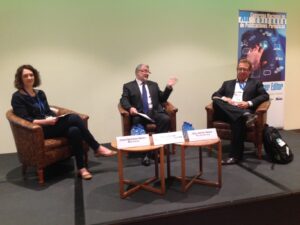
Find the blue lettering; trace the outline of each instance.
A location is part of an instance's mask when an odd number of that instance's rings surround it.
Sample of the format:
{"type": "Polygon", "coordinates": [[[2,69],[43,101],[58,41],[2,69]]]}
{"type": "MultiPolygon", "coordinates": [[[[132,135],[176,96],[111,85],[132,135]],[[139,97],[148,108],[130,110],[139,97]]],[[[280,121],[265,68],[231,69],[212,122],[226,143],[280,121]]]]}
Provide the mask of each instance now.
{"type": "Polygon", "coordinates": [[[271,90],[281,90],[283,88],[283,84],[281,83],[271,83],[271,90]]]}
{"type": "Polygon", "coordinates": [[[239,22],[242,23],[249,22],[249,17],[247,16],[240,16],[239,18],[239,22]]]}
{"type": "Polygon", "coordinates": [[[265,90],[268,91],[270,88],[270,84],[263,84],[265,90]]]}

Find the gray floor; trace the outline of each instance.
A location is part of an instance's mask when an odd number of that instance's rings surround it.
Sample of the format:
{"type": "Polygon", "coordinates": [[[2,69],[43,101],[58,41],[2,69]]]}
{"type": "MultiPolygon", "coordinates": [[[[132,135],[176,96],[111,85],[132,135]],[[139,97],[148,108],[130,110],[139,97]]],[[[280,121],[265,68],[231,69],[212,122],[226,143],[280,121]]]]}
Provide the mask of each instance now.
{"type": "MultiPolygon", "coordinates": [[[[180,193],[180,185],[178,181],[167,182],[167,193],[163,196],[141,190],[126,199],[120,199],[116,157],[95,159],[91,154],[89,166],[95,177],[90,181],[82,181],[75,176],[73,164],[73,160],[68,160],[50,167],[46,171],[46,186],[40,187],[37,183],[37,179],[34,170],[29,171],[27,179],[23,180],[21,173],[21,168],[16,154],[8,154],[0,155],[0,212],[1,224],[10,225],[33,225],[74,224],[78,225],[89,224],[115,224],[120,221],[152,215],[165,215],[179,211],[195,208],[208,207],[225,204],[237,201],[282,194],[292,192],[300,192],[300,149],[300,134],[290,131],[281,131],[283,136],[295,154],[295,158],[293,162],[287,165],[274,165],[265,160],[258,160],[253,153],[252,145],[247,145],[246,160],[239,165],[223,166],[223,185],[221,189],[194,184],[186,193],[180,193]]],[[[141,166],[138,158],[125,159],[125,176],[138,181],[152,175],[154,170],[153,166],[147,167],[141,166]]],[[[216,179],[216,156],[204,153],[204,177],[211,179],[216,179]]],[[[191,176],[197,167],[197,155],[195,149],[187,150],[187,171],[191,176]]],[[[171,166],[172,174],[179,174],[180,166],[178,150],[176,155],[171,156],[171,166]]],[[[224,141],[224,156],[228,150],[228,143],[224,141]]]]}

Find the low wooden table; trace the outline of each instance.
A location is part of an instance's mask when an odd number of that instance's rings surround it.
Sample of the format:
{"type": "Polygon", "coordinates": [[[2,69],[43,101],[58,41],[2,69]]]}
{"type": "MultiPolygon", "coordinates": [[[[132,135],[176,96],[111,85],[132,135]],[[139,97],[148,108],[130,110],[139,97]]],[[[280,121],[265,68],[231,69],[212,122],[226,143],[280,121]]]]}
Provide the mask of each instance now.
{"type": "Polygon", "coordinates": [[[160,194],[164,194],[165,192],[165,186],[164,163],[164,150],[163,145],[153,145],[152,139],[149,140],[151,140],[151,144],[147,146],[135,147],[126,148],[122,149],[118,149],[117,145],[116,141],[111,142],[111,145],[118,150],[118,168],[119,176],[120,196],[121,198],[125,198],[139,190],[142,189],[156,193],[160,194]],[[155,176],[152,177],[147,179],[147,180],[142,183],[138,183],[134,181],[128,179],[124,179],[123,166],[123,154],[125,153],[136,152],[148,152],[150,151],[154,151],[156,157],[155,162],[155,176]],[[160,188],[156,188],[150,185],[153,182],[157,180],[160,180],[161,186],[160,188]],[[133,185],[133,187],[126,191],[124,191],[124,184],[131,185],[133,185]],[[157,150],[158,152],[159,150],[160,167],[158,172],[158,169],[157,150]]]}
{"type": "MultiPolygon", "coordinates": [[[[221,187],[222,183],[222,170],[221,172],[222,164],[222,147],[220,139],[219,138],[217,139],[201,141],[195,141],[191,142],[187,141],[183,143],[174,144],[181,147],[181,176],[175,176],[175,178],[179,179],[181,182],[181,188],[183,192],[185,192],[190,188],[193,183],[197,183],[212,186],[221,187]],[[210,148],[214,146],[215,144],[217,147],[217,154],[218,180],[216,181],[211,181],[204,179],[201,178],[202,173],[203,175],[202,155],[202,147],[208,147],[210,148]],[[198,147],[199,149],[199,171],[196,175],[191,178],[186,177],[186,171],[185,152],[188,147],[198,147]]],[[[172,176],[170,174],[170,164],[168,159],[167,172],[168,170],[168,176],[172,176]]]]}

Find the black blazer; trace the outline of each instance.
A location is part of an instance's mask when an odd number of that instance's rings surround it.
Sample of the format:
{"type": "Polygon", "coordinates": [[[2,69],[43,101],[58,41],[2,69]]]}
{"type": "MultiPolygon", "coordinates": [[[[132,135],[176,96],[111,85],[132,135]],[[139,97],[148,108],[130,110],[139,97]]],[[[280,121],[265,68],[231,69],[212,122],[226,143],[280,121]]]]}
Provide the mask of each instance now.
{"type": "MultiPolygon", "coordinates": [[[[136,108],[138,112],[142,112],[143,110],[143,106],[141,93],[136,80],[134,80],[123,85],[123,91],[122,96],[120,100],[120,103],[124,109],[128,110],[132,107],[136,108]]],[[[159,88],[158,84],[156,82],[150,81],[148,80],[146,83],[148,87],[150,94],[152,102],[153,107],[152,110],[156,112],[163,112],[164,110],[162,103],[166,102],[170,95],[172,91],[172,88],[166,87],[164,91],[162,92],[159,88]]]]}
{"type": "MultiPolygon", "coordinates": [[[[248,78],[243,94],[243,101],[251,101],[253,104],[252,108],[255,109],[259,106],[258,105],[265,101],[269,100],[269,95],[265,90],[262,83],[256,79],[248,78]]],[[[236,79],[224,81],[220,89],[214,93],[213,93],[212,97],[216,96],[220,97],[224,96],[227,97],[232,98],[234,93],[236,83],[236,79]]]]}

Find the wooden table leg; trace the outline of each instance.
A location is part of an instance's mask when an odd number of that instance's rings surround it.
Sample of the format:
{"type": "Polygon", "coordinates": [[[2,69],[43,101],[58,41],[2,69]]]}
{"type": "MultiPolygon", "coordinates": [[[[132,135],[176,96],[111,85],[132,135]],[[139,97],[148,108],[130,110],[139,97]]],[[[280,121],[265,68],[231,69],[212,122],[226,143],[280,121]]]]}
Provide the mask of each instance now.
{"type": "MultiPolygon", "coordinates": [[[[166,159],[167,163],[167,178],[171,178],[170,165],[170,148],[168,147],[166,155],[167,155],[167,161],[166,159]]],[[[173,150],[173,146],[172,144],[172,148],[173,150]]]]}
{"type": "Polygon", "coordinates": [[[165,192],[165,182],[164,167],[164,149],[162,146],[160,149],[160,172],[161,188],[161,194],[164,194],[165,192]]]}
{"type": "Polygon", "coordinates": [[[162,147],[160,148],[155,150],[156,157],[155,174],[156,176],[147,179],[147,180],[142,183],[138,183],[134,181],[127,179],[124,178],[123,163],[123,157],[122,150],[118,150],[118,170],[119,176],[120,196],[121,198],[125,198],[132,194],[141,189],[147,190],[156,193],[161,194],[165,194],[166,188],[165,181],[164,160],[164,148],[162,147]],[[150,184],[155,181],[158,181],[156,180],[160,180],[161,187],[159,188],[152,187],[150,184]],[[130,185],[135,186],[126,191],[124,189],[125,184],[130,185]],[[160,158],[160,166],[158,170],[158,161],[157,156],[159,150],[160,158]]]}
{"type": "Polygon", "coordinates": [[[158,177],[159,173],[158,175],[158,153],[156,149],[154,152],[151,152],[154,154],[155,160],[154,159],[155,163],[155,177],[158,177]]]}
{"type": "Polygon", "coordinates": [[[199,151],[198,149],[199,153],[199,171],[202,175],[203,167],[202,161],[203,163],[202,156],[202,147],[199,147],[199,151]]]}
{"type": "Polygon", "coordinates": [[[185,164],[185,146],[182,145],[181,148],[181,181],[182,191],[185,192],[186,177],[185,164]]]}
{"type": "MultiPolygon", "coordinates": [[[[193,183],[196,183],[210,186],[221,187],[222,183],[222,162],[221,164],[222,158],[222,147],[221,142],[217,142],[219,143],[216,143],[218,152],[217,160],[218,172],[217,171],[218,175],[217,181],[212,181],[200,178],[203,172],[203,161],[202,150],[202,146],[199,147],[199,173],[194,176],[192,178],[188,178],[187,179],[186,174],[185,151],[187,147],[182,145],[181,148],[181,177],[176,177],[181,180],[181,188],[183,192],[185,192],[191,187],[193,183]]],[[[212,147],[211,144],[210,147],[212,147]]]]}
{"type": "Polygon", "coordinates": [[[218,153],[218,186],[221,187],[222,185],[222,145],[220,141],[217,145],[218,153]]]}
{"type": "Polygon", "coordinates": [[[124,198],[124,181],[123,166],[122,151],[120,150],[118,150],[118,169],[119,177],[120,197],[123,198],[124,198]]]}

